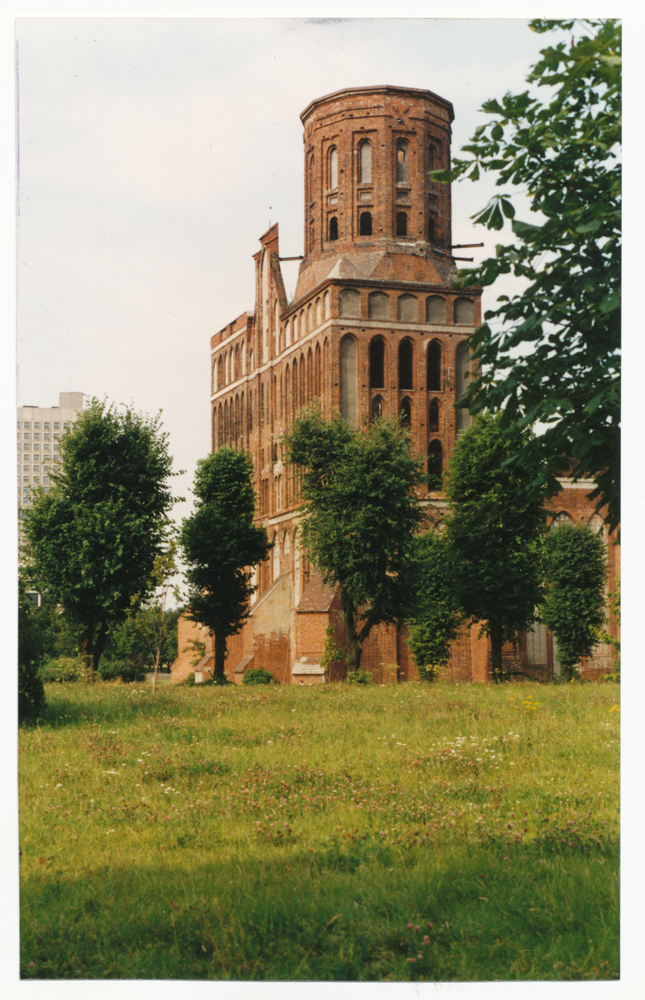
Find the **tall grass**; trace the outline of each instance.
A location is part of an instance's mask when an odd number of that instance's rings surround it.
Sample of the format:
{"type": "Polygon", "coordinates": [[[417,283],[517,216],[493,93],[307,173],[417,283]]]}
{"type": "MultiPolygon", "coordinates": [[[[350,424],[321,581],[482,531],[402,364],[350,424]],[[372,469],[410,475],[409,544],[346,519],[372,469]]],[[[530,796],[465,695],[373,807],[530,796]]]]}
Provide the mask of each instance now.
{"type": "Polygon", "coordinates": [[[570,980],[618,977],[618,689],[614,686],[462,686],[410,684],[396,687],[236,688],[162,688],[154,697],[146,685],[50,686],[47,718],[20,732],[22,972],[23,978],[299,980],[570,980]]]}

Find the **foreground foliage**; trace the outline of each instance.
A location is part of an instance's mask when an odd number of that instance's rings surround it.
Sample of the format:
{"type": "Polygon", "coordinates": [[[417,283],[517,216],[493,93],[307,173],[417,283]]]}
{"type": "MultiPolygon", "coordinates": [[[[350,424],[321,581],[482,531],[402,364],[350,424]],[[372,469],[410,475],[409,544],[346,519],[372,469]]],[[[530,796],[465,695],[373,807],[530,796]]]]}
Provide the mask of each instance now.
{"type": "Polygon", "coordinates": [[[540,33],[558,31],[562,39],[544,49],[526,81],[548,89],[549,97],[542,100],[527,91],[486,102],[482,109],[489,117],[463,149],[468,158],[454,158],[452,171],[434,173],[435,180],[478,179],[482,171],[497,173],[497,184],[508,191],[493,198],[474,220],[497,231],[509,220],[515,237],[511,244],[496,246],[496,255],[464,275],[465,284],[489,286],[501,275],[510,273],[528,281],[528,287],[512,297],[499,296],[497,309],[486,311],[484,324],[470,341],[483,368],[466,393],[466,403],[474,413],[484,407],[503,410],[504,427],[540,422],[547,427],[516,460],[521,464],[540,453],[555,474],[571,469],[577,477],[595,479],[598,506],[607,505],[609,526],[615,528],[620,518],[620,314],[621,292],[621,25],[615,20],[556,21],[536,19],[530,27],[540,33]],[[516,220],[510,186],[528,191],[534,216],[529,222],[516,220]]]}
{"type": "Polygon", "coordinates": [[[560,980],[612,979],[618,977],[618,691],[615,685],[494,686],[410,684],[390,687],[334,685],[310,688],[185,687],[120,685],[51,685],[45,720],[20,732],[22,976],[26,978],[385,981],[560,980]]]}

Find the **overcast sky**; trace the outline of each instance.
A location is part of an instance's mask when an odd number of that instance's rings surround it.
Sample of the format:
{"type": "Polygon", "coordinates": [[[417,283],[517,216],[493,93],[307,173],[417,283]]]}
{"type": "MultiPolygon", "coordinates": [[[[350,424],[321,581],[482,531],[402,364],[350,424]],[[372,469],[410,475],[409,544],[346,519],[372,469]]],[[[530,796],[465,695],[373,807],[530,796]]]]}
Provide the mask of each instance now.
{"type": "MultiPolygon", "coordinates": [[[[526,72],[546,42],[519,19],[322,19],[24,18],[17,21],[19,112],[19,186],[17,356],[19,405],[56,406],[60,391],[78,391],[126,404],[151,414],[161,409],[176,469],[187,469],[187,475],[175,481],[177,492],[187,497],[196,463],[209,449],[209,337],[245,309],[253,309],[254,270],[252,258],[269,223],[280,222],[281,254],[293,256],[303,251],[303,173],[301,112],[313,98],[344,87],[383,83],[429,89],[454,102],[454,154],[484,118],[478,110],[486,98],[523,88],[526,72]]],[[[491,186],[467,182],[454,186],[454,243],[485,241],[488,254],[499,237],[471,224],[468,217],[486,202],[491,186]]],[[[288,294],[293,295],[298,264],[283,266],[288,294]]]]}

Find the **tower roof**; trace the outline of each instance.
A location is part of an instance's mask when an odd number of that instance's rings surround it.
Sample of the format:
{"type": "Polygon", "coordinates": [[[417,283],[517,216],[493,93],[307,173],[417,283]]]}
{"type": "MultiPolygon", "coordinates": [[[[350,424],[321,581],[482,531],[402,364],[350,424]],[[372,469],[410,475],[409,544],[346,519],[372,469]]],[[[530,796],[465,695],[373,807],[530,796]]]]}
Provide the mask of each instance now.
{"type": "Polygon", "coordinates": [[[454,120],[454,112],[452,103],[429,90],[389,85],[378,85],[374,86],[368,86],[345,88],[312,100],[300,115],[301,120],[304,124],[309,115],[318,107],[326,102],[339,100],[344,97],[381,94],[418,97],[424,97],[444,106],[448,111],[450,123],[454,120]]]}

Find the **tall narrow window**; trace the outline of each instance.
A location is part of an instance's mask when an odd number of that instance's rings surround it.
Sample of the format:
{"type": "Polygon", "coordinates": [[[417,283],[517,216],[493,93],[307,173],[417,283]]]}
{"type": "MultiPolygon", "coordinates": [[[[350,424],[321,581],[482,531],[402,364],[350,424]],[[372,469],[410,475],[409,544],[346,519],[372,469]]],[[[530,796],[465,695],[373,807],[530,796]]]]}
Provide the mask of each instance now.
{"type": "Polygon", "coordinates": [[[336,147],[331,147],[329,154],[329,178],[328,186],[331,190],[337,188],[338,184],[338,160],[336,147]]]}
{"type": "Polygon", "coordinates": [[[384,359],[385,345],[382,337],[378,336],[372,339],[369,346],[369,382],[370,388],[384,388],[385,384],[384,377],[384,359]]]}
{"type": "Polygon", "coordinates": [[[439,402],[436,398],[430,401],[428,412],[428,432],[438,432],[440,428],[439,424],[440,412],[439,402]]]}
{"type": "Polygon", "coordinates": [[[410,398],[404,397],[401,403],[400,420],[403,427],[410,430],[411,424],[411,403],[410,398]]]}
{"type": "Polygon", "coordinates": [[[439,342],[435,340],[430,343],[427,352],[427,391],[441,391],[441,346],[439,342]]]}
{"type": "Polygon", "coordinates": [[[372,181],[371,172],[371,146],[369,141],[362,141],[359,146],[359,183],[368,183],[372,181]]]}
{"type": "Polygon", "coordinates": [[[398,354],[398,381],[400,390],[407,390],[413,388],[413,345],[411,340],[407,338],[400,342],[398,354]]]}
{"type": "Polygon", "coordinates": [[[399,139],[396,144],[396,180],[399,184],[408,182],[409,175],[408,168],[408,145],[407,141],[403,139],[399,139]]]}
{"type": "Polygon", "coordinates": [[[370,411],[370,423],[377,419],[381,419],[383,415],[383,404],[382,397],[376,396],[372,401],[370,411]]]}
{"type": "Polygon", "coordinates": [[[372,217],[371,213],[366,211],[361,213],[360,217],[359,232],[360,236],[368,235],[372,235],[372,217]]]}
{"type": "MultiPolygon", "coordinates": [[[[469,384],[469,355],[467,342],[463,342],[458,345],[456,352],[456,400],[459,401],[464,394],[469,384]]],[[[456,408],[456,424],[457,432],[467,429],[470,426],[472,419],[470,412],[464,408],[456,408]]]]}
{"type": "Polygon", "coordinates": [[[396,218],[396,235],[406,237],[408,234],[407,221],[407,214],[404,212],[398,212],[396,218]]]}
{"type": "Polygon", "coordinates": [[[436,243],[436,229],[434,217],[430,217],[428,221],[428,242],[432,243],[436,243]]]}
{"type": "Polygon", "coordinates": [[[355,339],[350,336],[345,336],[341,342],[340,348],[341,400],[341,415],[354,429],[357,425],[357,345],[355,339]]]}
{"type": "Polygon", "coordinates": [[[443,449],[440,441],[435,439],[430,442],[428,449],[428,487],[432,490],[441,490],[443,467],[443,449]]]}
{"type": "Polygon", "coordinates": [[[336,216],[333,216],[329,219],[328,234],[329,241],[334,241],[338,239],[338,220],[336,216]]]}
{"type": "MultiPolygon", "coordinates": [[[[429,146],[428,151],[428,171],[429,173],[435,169],[435,150],[433,146],[429,146]]],[[[429,182],[432,184],[432,181],[429,182]]]]}

